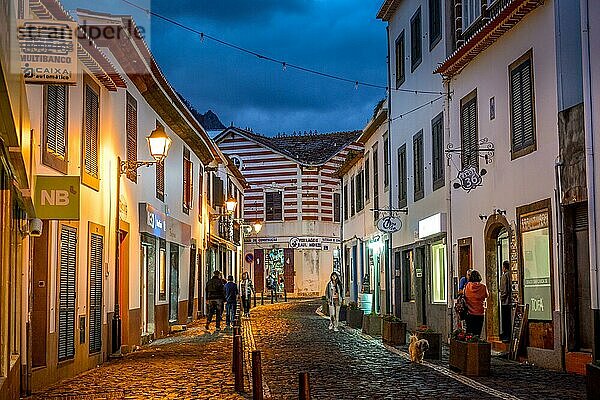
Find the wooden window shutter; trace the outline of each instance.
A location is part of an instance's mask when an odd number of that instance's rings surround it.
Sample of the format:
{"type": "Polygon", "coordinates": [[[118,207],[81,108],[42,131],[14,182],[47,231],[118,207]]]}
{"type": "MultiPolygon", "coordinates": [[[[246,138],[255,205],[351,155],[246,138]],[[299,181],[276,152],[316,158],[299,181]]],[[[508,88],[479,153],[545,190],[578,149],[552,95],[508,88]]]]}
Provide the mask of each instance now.
{"type": "Polygon", "coordinates": [[[84,145],[84,161],[85,173],[97,179],[99,178],[99,162],[98,158],[99,127],[99,96],[89,85],[85,85],[85,112],[84,135],[85,142],[84,145]]]}
{"type": "Polygon", "coordinates": [[[473,166],[478,169],[479,165],[478,154],[478,143],[477,120],[477,109],[476,105],[477,97],[473,97],[473,98],[464,103],[461,108],[461,156],[462,168],[469,166],[473,166]]]}
{"type": "Polygon", "coordinates": [[[189,213],[189,211],[192,207],[192,184],[192,170],[193,166],[190,160],[190,152],[188,148],[184,148],[183,157],[183,213],[189,213]]]}
{"type": "Polygon", "coordinates": [[[423,135],[422,131],[421,131],[413,137],[413,156],[414,178],[414,183],[413,187],[414,191],[414,200],[416,201],[424,197],[424,178],[423,135]]]}
{"type": "Polygon", "coordinates": [[[254,249],[254,286],[256,292],[263,292],[265,288],[264,263],[264,249],[254,249]]]}
{"type": "Polygon", "coordinates": [[[414,71],[419,64],[421,63],[422,59],[422,38],[421,15],[421,9],[419,8],[415,13],[411,19],[411,71],[414,71]]]}
{"type": "Polygon", "coordinates": [[[527,58],[510,72],[510,90],[511,112],[511,147],[513,153],[523,152],[528,153],[528,148],[534,148],[536,143],[535,132],[534,112],[533,89],[532,66],[531,59],[527,58]]]}
{"type": "Polygon", "coordinates": [[[443,187],[445,183],[444,159],[443,130],[443,115],[439,114],[432,122],[432,153],[433,175],[433,190],[443,187]]]}
{"type": "Polygon", "coordinates": [[[395,46],[395,50],[396,76],[396,88],[400,87],[404,83],[405,79],[405,34],[403,30],[400,34],[396,40],[395,46]]]}
{"type": "Polygon", "coordinates": [[[202,166],[199,167],[198,175],[199,179],[198,180],[198,193],[199,191],[198,200],[198,214],[199,218],[201,218],[203,214],[203,196],[204,178],[204,174],[202,166]]]}
{"type": "Polygon", "coordinates": [[[341,214],[340,193],[334,193],[333,196],[333,203],[334,211],[333,209],[334,215],[334,222],[340,222],[341,218],[340,219],[341,214]]]}
{"type": "Polygon", "coordinates": [[[350,199],[351,197],[350,204],[350,210],[351,216],[354,216],[356,212],[356,191],[355,186],[356,188],[355,181],[355,177],[354,175],[351,179],[350,186],[350,199]]]}
{"type": "Polygon", "coordinates": [[[348,219],[348,186],[346,183],[343,188],[343,215],[345,220],[348,219]]]}
{"type": "Polygon", "coordinates": [[[406,144],[403,144],[398,150],[398,184],[399,188],[398,201],[398,207],[401,208],[406,207],[407,203],[407,169],[406,148],[406,144]]]}
{"type": "Polygon", "coordinates": [[[365,199],[368,201],[370,198],[370,162],[368,154],[365,158],[364,168],[365,174],[365,199]]]}
{"type": "Polygon", "coordinates": [[[295,274],[294,261],[294,249],[288,248],[284,248],[284,289],[286,293],[293,293],[295,288],[294,287],[295,274]]]}
{"type": "MultiPolygon", "coordinates": [[[[127,137],[126,144],[127,162],[135,162],[137,159],[137,103],[131,94],[127,93],[126,110],[126,131],[127,137]]],[[[135,170],[127,170],[127,178],[133,182],[137,182],[137,174],[135,170]]]]}
{"type": "Polygon", "coordinates": [[[62,226],[60,234],[59,289],[59,296],[58,300],[59,304],[58,339],[58,359],[60,361],[74,357],[75,349],[75,321],[76,299],[76,276],[77,254],[77,230],[67,226],[62,226]]]}
{"type": "Polygon", "coordinates": [[[102,274],[103,262],[103,251],[104,245],[103,240],[103,236],[92,232],[90,239],[90,282],[89,280],[90,294],[89,323],[89,354],[101,351],[102,343],[102,284],[103,278],[102,274]]]}
{"type": "Polygon", "coordinates": [[[67,135],[68,119],[67,115],[68,105],[68,87],[64,85],[45,85],[45,105],[44,114],[42,162],[58,171],[66,174],[68,169],[67,160],[68,147],[67,142],[67,135]]]}

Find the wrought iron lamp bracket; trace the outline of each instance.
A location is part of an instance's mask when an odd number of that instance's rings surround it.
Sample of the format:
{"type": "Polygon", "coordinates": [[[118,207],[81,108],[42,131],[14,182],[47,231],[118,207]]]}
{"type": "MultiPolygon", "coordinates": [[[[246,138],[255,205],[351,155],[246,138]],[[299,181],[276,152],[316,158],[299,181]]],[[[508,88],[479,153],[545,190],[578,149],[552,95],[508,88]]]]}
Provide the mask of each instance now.
{"type": "MultiPolygon", "coordinates": [[[[488,138],[481,138],[478,143],[477,149],[469,150],[472,151],[476,151],[479,157],[484,159],[486,164],[490,164],[492,161],[494,156],[495,150],[494,143],[490,142],[488,138]]],[[[448,160],[452,159],[454,154],[458,154],[461,159],[464,149],[460,147],[459,148],[455,148],[453,143],[448,143],[445,150],[446,156],[448,160]]]]}
{"type": "Polygon", "coordinates": [[[155,161],[136,161],[120,160],[120,175],[122,175],[130,172],[134,172],[142,166],[149,167],[158,163],[155,161]]]}

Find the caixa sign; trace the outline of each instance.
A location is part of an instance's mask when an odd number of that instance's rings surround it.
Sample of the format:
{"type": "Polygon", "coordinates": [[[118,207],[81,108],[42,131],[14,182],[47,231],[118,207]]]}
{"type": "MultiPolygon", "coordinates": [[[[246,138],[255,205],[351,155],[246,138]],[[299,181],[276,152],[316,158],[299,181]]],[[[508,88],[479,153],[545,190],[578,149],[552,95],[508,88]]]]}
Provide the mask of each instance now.
{"type": "Polygon", "coordinates": [[[402,221],[398,217],[390,216],[384,216],[378,220],[377,224],[377,228],[382,232],[391,233],[399,231],[402,227],[402,221]]]}

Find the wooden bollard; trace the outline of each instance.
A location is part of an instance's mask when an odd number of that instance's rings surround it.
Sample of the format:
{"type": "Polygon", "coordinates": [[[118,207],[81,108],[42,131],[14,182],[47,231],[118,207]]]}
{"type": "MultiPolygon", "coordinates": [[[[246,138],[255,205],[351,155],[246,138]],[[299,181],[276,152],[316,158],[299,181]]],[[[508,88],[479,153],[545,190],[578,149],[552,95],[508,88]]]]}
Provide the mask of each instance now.
{"type": "Polygon", "coordinates": [[[234,336],[234,354],[238,355],[234,359],[234,372],[235,390],[238,392],[244,392],[243,371],[243,353],[242,340],[241,336],[237,335],[238,336],[234,336]]]}
{"type": "Polygon", "coordinates": [[[237,353],[238,350],[236,344],[236,336],[235,333],[233,337],[232,352],[232,372],[235,373],[236,363],[237,365],[237,359],[239,356],[237,353]]]}
{"type": "Polygon", "coordinates": [[[299,373],[299,400],[309,400],[311,399],[310,388],[309,373],[305,372],[301,372],[303,373],[299,373]]]}
{"type": "Polygon", "coordinates": [[[264,395],[263,394],[262,376],[261,357],[261,352],[258,350],[254,350],[252,353],[252,384],[253,400],[263,400],[264,395]]]}

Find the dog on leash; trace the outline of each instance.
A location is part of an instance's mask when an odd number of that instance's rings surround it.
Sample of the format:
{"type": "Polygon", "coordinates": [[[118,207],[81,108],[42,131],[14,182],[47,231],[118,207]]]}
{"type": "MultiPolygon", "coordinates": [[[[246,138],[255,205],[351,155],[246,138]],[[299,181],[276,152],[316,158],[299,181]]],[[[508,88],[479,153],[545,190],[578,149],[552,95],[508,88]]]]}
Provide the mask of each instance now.
{"type": "Polygon", "coordinates": [[[422,363],[424,358],[425,353],[429,348],[429,342],[425,339],[420,339],[415,335],[411,335],[408,349],[410,357],[411,362],[416,363],[422,363]]]}

